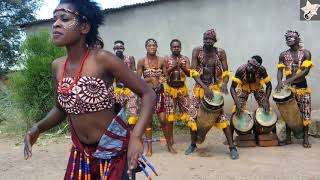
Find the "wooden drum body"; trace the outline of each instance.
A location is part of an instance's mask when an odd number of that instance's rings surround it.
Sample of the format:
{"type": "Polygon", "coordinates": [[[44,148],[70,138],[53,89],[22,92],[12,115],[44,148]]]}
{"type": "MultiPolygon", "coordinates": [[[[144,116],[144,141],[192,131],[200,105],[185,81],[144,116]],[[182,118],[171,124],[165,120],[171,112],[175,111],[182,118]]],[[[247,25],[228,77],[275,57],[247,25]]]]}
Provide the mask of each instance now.
{"type": "Polygon", "coordinates": [[[274,100],[283,119],[288,127],[292,130],[295,137],[298,138],[302,138],[303,136],[303,123],[302,116],[297,103],[292,92],[286,88],[285,88],[278,93],[273,94],[273,100],[274,100]]]}
{"type": "Polygon", "coordinates": [[[223,109],[224,102],[222,94],[214,91],[214,97],[211,101],[205,97],[200,100],[200,106],[198,110],[197,118],[196,122],[197,126],[197,143],[200,144],[204,142],[206,135],[215,123],[217,118],[219,117],[223,109]]]}

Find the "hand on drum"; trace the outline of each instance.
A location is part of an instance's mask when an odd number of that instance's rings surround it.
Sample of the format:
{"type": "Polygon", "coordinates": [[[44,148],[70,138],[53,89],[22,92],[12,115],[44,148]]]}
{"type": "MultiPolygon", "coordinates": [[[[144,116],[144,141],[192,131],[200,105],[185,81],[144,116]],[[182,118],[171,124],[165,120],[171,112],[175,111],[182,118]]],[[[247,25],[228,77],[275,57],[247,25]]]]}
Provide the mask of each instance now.
{"type": "Polygon", "coordinates": [[[270,110],[270,105],[268,101],[269,100],[265,100],[262,102],[262,106],[265,112],[269,112],[270,110]]]}
{"type": "Polygon", "coordinates": [[[290,82],[292,81],[289,81],[288,79],[284,81],[282,81],[283,87],[287,86],[292,83],[290,82]]]}
{"type": "Polygon", "coordinates": [[[240,116],[241,110],[242,112],[241,106],[239,102],[236,102],[236,110],[235,114],[236,116],[240,116]]]}
{"type": "Polygon", "coordinates": [[[206,97],[207,98],[211,100],[211,98],[212,100],[214,96],[213,91],[212,91],[207,87],[205,88],[204,89],[204,93],[206,97]]]}
{"type": "Polygon", "coordinates": [[[291,81],[287,79],[288,80],[283,81],[277,85],[276,90],[278,92],[280,92],[284,87],[288,86],[291,82],[291,81]]]}
{"type": "Polygon", "coordinates": [[[225,94],[228,94],[228,90],[227,85],[226,83],[223,83],[220,87],[221,92],[225,94]]]}
{"type": "Polygon", "coordinates": [[[285,83],[281,82],[277,84],[276,89],[275,89],[277,93],[281,91],[282,88],[283,90],[284,84],[285,83]]]}

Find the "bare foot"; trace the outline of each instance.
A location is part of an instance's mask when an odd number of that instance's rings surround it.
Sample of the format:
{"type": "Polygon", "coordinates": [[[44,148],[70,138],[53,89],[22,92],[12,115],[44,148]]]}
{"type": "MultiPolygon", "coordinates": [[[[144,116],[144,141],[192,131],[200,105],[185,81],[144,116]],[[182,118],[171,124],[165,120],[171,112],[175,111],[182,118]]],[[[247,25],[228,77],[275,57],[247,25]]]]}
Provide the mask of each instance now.
{"type": "Polygon", "coordinates": [[[168,146],[168,152],[170,152],[172,154],[177,154],[177,152],[173,147],[172,145],[168,145],[167,148],[168,146]]]}
{"type": "Polygon", "coordinates": [[[152,155],[152,150],[147,150],[146,156],[149,157],[153,156],[152,155]]]}
{"type": "Polygon", "coordinates": [[[303,143],[303,147],[306,148],[311,148],[312,146],[309,142],[308,140],[304,140],[303,143]]]}

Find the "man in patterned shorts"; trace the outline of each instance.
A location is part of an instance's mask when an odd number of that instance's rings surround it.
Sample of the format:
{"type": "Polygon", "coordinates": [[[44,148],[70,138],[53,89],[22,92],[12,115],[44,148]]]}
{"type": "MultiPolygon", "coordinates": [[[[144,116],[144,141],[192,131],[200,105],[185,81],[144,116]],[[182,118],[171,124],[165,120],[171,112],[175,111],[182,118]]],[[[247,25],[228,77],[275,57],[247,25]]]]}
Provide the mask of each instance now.
{"type": "MultiPolygon", "coordinates": [[[[307,148],[311,148],[311,145],[308,139],[308,131],[310,122],[311,110],[311,91],[308,87],[306,77],[309,73],[310,69],[314,66],[313,62],[311,60],[311,53],[309,50],[305,49],[300,46],[300,36],[298,32],[290,30],[288,30],[285,35],[286,44],[291,48],[281,53],[279,58],[277,78],[278,84],[275,91],[280,91],[284,86],[289,85],[291,86],[290,89],[294,94],[300,111],[303,117],[303,147],[307,148]],[[284,74],[286,78],[283,82],[283,74],[284,74]]],[[[291,145],[291,132],[290,128],[286,125],[286,143],[291,145]]]]}
{"type": "MultiPolygon", "coordinates": [[[[196,111],[190,115],[193,119],[197,120],[197,114],[199,110],[200,106],[200,102],[204,96],[210,99],[214,96],[212,90],[219,91],[227,94],[227,85],[229,78],[230,73],[228,70],[227,59],[225,51],[223,49],[213,46],[217,42],[216,33],[212,28],[203,34],[203,46],[197,47],[193,49],[192,56],[192,68],[197,70],[201,76],[194,77],[196,84],[193,91],[192,102],[193,105],[197,111],[196,111]]],[[[231,135],[231,131],[228,120],[223,110],[222,110],[218,118],[213,121],[215,121],[214,126],[220,129],[222,129],[227,139],[229,145],[230,155],[232,159],[237,159],[239,155],[235,146],[233,143],[233,139],[231,135]]],[[[191,131],[191,144],[185,152],[186,155],[190,154],[197,148],[196,144],[197,138],[197,131],[191,131]]]]}
{"type": "Polygon", "coordinates": [[[264,111],[270,111],[270,105],[269,100],[271,93],[272,89],[271,78],[268,74],[266,70],[262,65],[262,58],[256,55],[252,57],[247,63],[240,66],[237,70],[234,77],[232,79],[232,84],[230,90],[233,99],[235,103],[233,107],[232,112],[238,114],[239,116],[240,112],[246,108],[246,103],[250,94],[253,94],[257,102],[259,107],[263,107],[264,111]],[[262,87],[266,84],[266,90],[262,87]]]}
{"type": "Polygon", "coordinates": [[[190,69],[190,62],[188,57],[181,55],[181,41],[177,39],[173,39],[170,44],[170,49],[172,54],[165,57],[164,59],[167,72],[167,82],[164,87],[165,95],[165,105],[167,120],[169,121],[167,124],[167,130],[170,137],[170,141],[173,142],[173,121],[180,119],[186,122],[192,131],[196,131],[196,124],[194,120],[190,116],[190,112],[194,111],[194,107],[191,105],[191,101],[188,94],[188,90],[185,83],[186,79],[186,76],[192,77],[195,75],[199,75],[197,71],[190,69]],[[176,114],[176,109],[178,105],[180,114],[176,114]]]}

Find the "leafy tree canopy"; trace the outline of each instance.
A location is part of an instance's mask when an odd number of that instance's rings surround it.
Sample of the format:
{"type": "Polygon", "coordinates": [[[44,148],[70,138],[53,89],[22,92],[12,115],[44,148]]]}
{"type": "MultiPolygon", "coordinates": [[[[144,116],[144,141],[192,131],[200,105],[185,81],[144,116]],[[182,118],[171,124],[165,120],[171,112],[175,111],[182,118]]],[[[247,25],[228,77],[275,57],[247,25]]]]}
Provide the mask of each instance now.
{"type": "Polygon", "coordinates": [[[17,60],[20,45],[22,36],[22,32],[20,28],[19,29],[19,24],[21,24],[35,20],[35,13],[38,9],[42,1],[40,0],[1,0],[0,3],[0,75],[6,73],[9,69],[11,67],[15,65],[17,60]]]}

